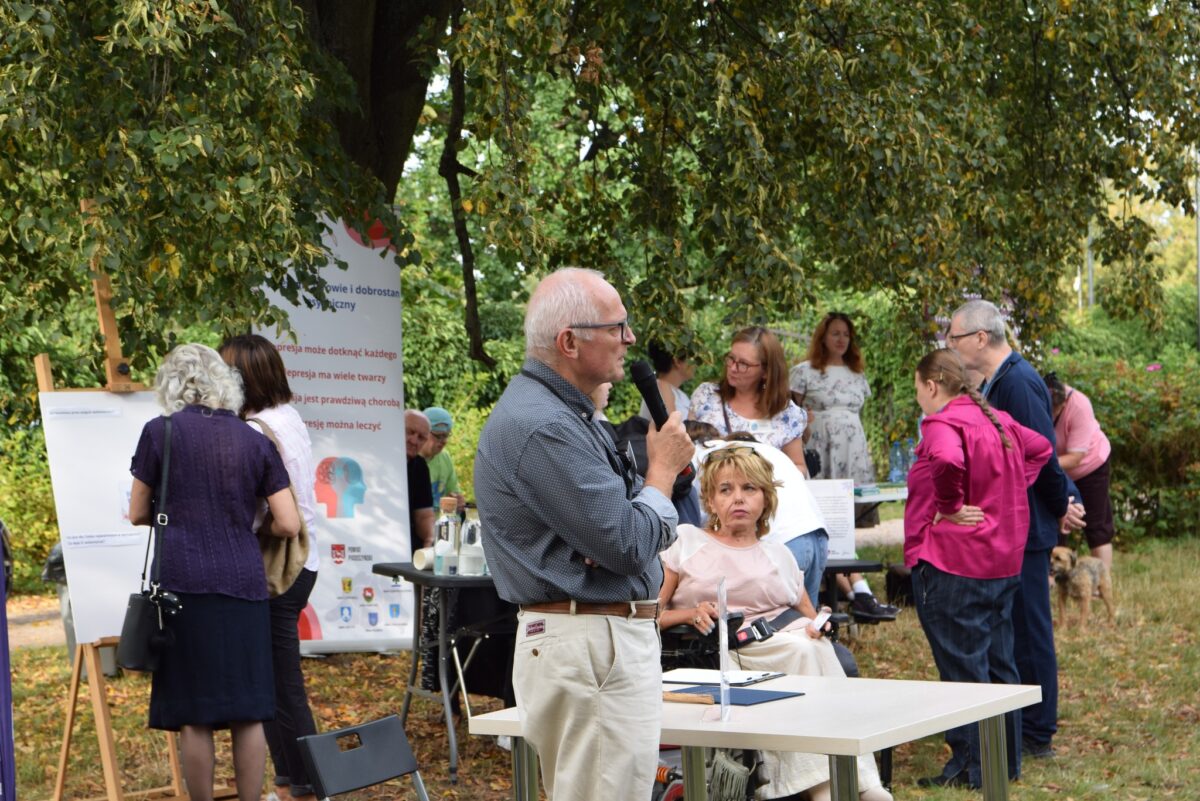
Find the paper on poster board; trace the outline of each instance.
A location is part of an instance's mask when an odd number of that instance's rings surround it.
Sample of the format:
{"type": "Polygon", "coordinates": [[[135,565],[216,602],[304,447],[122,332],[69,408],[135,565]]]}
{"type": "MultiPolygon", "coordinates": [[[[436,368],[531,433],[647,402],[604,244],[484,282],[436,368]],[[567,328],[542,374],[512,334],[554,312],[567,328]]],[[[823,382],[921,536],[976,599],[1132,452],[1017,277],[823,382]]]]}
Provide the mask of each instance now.
{"type": "Polygon", "coordinates": [[[825,521],[825,528],[829,535],[829,558],[840,559],[856,559],[854,524],[855,517],[854,504],[854,483],[852,479],[808,480],[807,486],[811,492],[825,521]]]}

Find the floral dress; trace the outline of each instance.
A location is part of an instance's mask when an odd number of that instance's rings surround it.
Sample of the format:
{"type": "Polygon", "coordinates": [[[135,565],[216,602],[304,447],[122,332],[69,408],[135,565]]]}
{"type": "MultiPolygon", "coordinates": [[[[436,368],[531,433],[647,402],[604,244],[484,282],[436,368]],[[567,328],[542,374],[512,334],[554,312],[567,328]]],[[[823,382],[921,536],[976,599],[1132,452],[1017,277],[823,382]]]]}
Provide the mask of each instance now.
{"type": "Polygon", "coordinates": [[[760,442],[782,449],[789,443],[801,437],[807,424],[807,413],[790,401],[786,408],[771,418],[753,419],[743,417],[721,400],[718,385],[714,383],[701,383],[693,393],[691,400],[691,414],[693,419],[715,426],[723,436],[735,431],[750,432],[760,442]]]}
{"type": "Polygon", "coordinates": [[[861,409],[871,392],[865,376],[843,365],[828,365],[823,372],[812,368],[809,362],[805,361],[794,367],[789,374],[789,383],[793,392],[803,395],[805,405],[812,409],[811,434],[807,447],[819,452],[821,460],[820,479],[851,478],[858,484],[874,483],[876,476],[860,415],[861,409]]]}

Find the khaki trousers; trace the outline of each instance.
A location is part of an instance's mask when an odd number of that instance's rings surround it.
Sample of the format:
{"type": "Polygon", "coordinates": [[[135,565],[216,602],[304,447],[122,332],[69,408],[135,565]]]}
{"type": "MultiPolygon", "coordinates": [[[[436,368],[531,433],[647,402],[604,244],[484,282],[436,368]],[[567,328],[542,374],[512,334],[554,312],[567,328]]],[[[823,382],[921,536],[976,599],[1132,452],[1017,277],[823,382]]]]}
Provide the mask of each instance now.
{"type": "Polygon", "coordinates": [[[525,738],[538,753],[546,798],[556,801],[616,801],[650,798],[657,766],[662,711],[660,645],[656,621],[649,619],[636,620],[604,615],[575,615],[521,610],[519,614],[513,673],[514,689],[525,738]]]}

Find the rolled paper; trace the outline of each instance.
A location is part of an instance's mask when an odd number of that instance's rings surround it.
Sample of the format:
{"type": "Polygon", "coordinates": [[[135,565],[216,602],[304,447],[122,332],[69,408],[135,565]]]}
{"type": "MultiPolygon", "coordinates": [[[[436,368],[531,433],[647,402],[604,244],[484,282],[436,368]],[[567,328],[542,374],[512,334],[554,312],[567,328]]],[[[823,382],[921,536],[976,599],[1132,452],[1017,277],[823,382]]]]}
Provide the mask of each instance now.
{"type": "Polygon", "coordinates": [[[433,547],[428,547],[417,550],[413,555],[412,564],[419,570],[433,570],[435,556],[433,547]]]}

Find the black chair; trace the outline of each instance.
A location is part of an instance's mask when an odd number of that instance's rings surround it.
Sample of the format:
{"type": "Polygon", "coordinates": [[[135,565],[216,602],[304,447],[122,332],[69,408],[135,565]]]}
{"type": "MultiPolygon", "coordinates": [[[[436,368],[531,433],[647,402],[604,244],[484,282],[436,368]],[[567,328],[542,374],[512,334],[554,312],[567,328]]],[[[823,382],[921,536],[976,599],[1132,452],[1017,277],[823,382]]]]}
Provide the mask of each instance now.
{"type": "Polygon", "coordinates": [[[429,800],[413,754],[399,717],[392,715],[375,721],[338,730],[297,738],[301,755],[309,774],[317,798],[324,798],[360,789],[409,774],[419,801],[429,800]]]}

